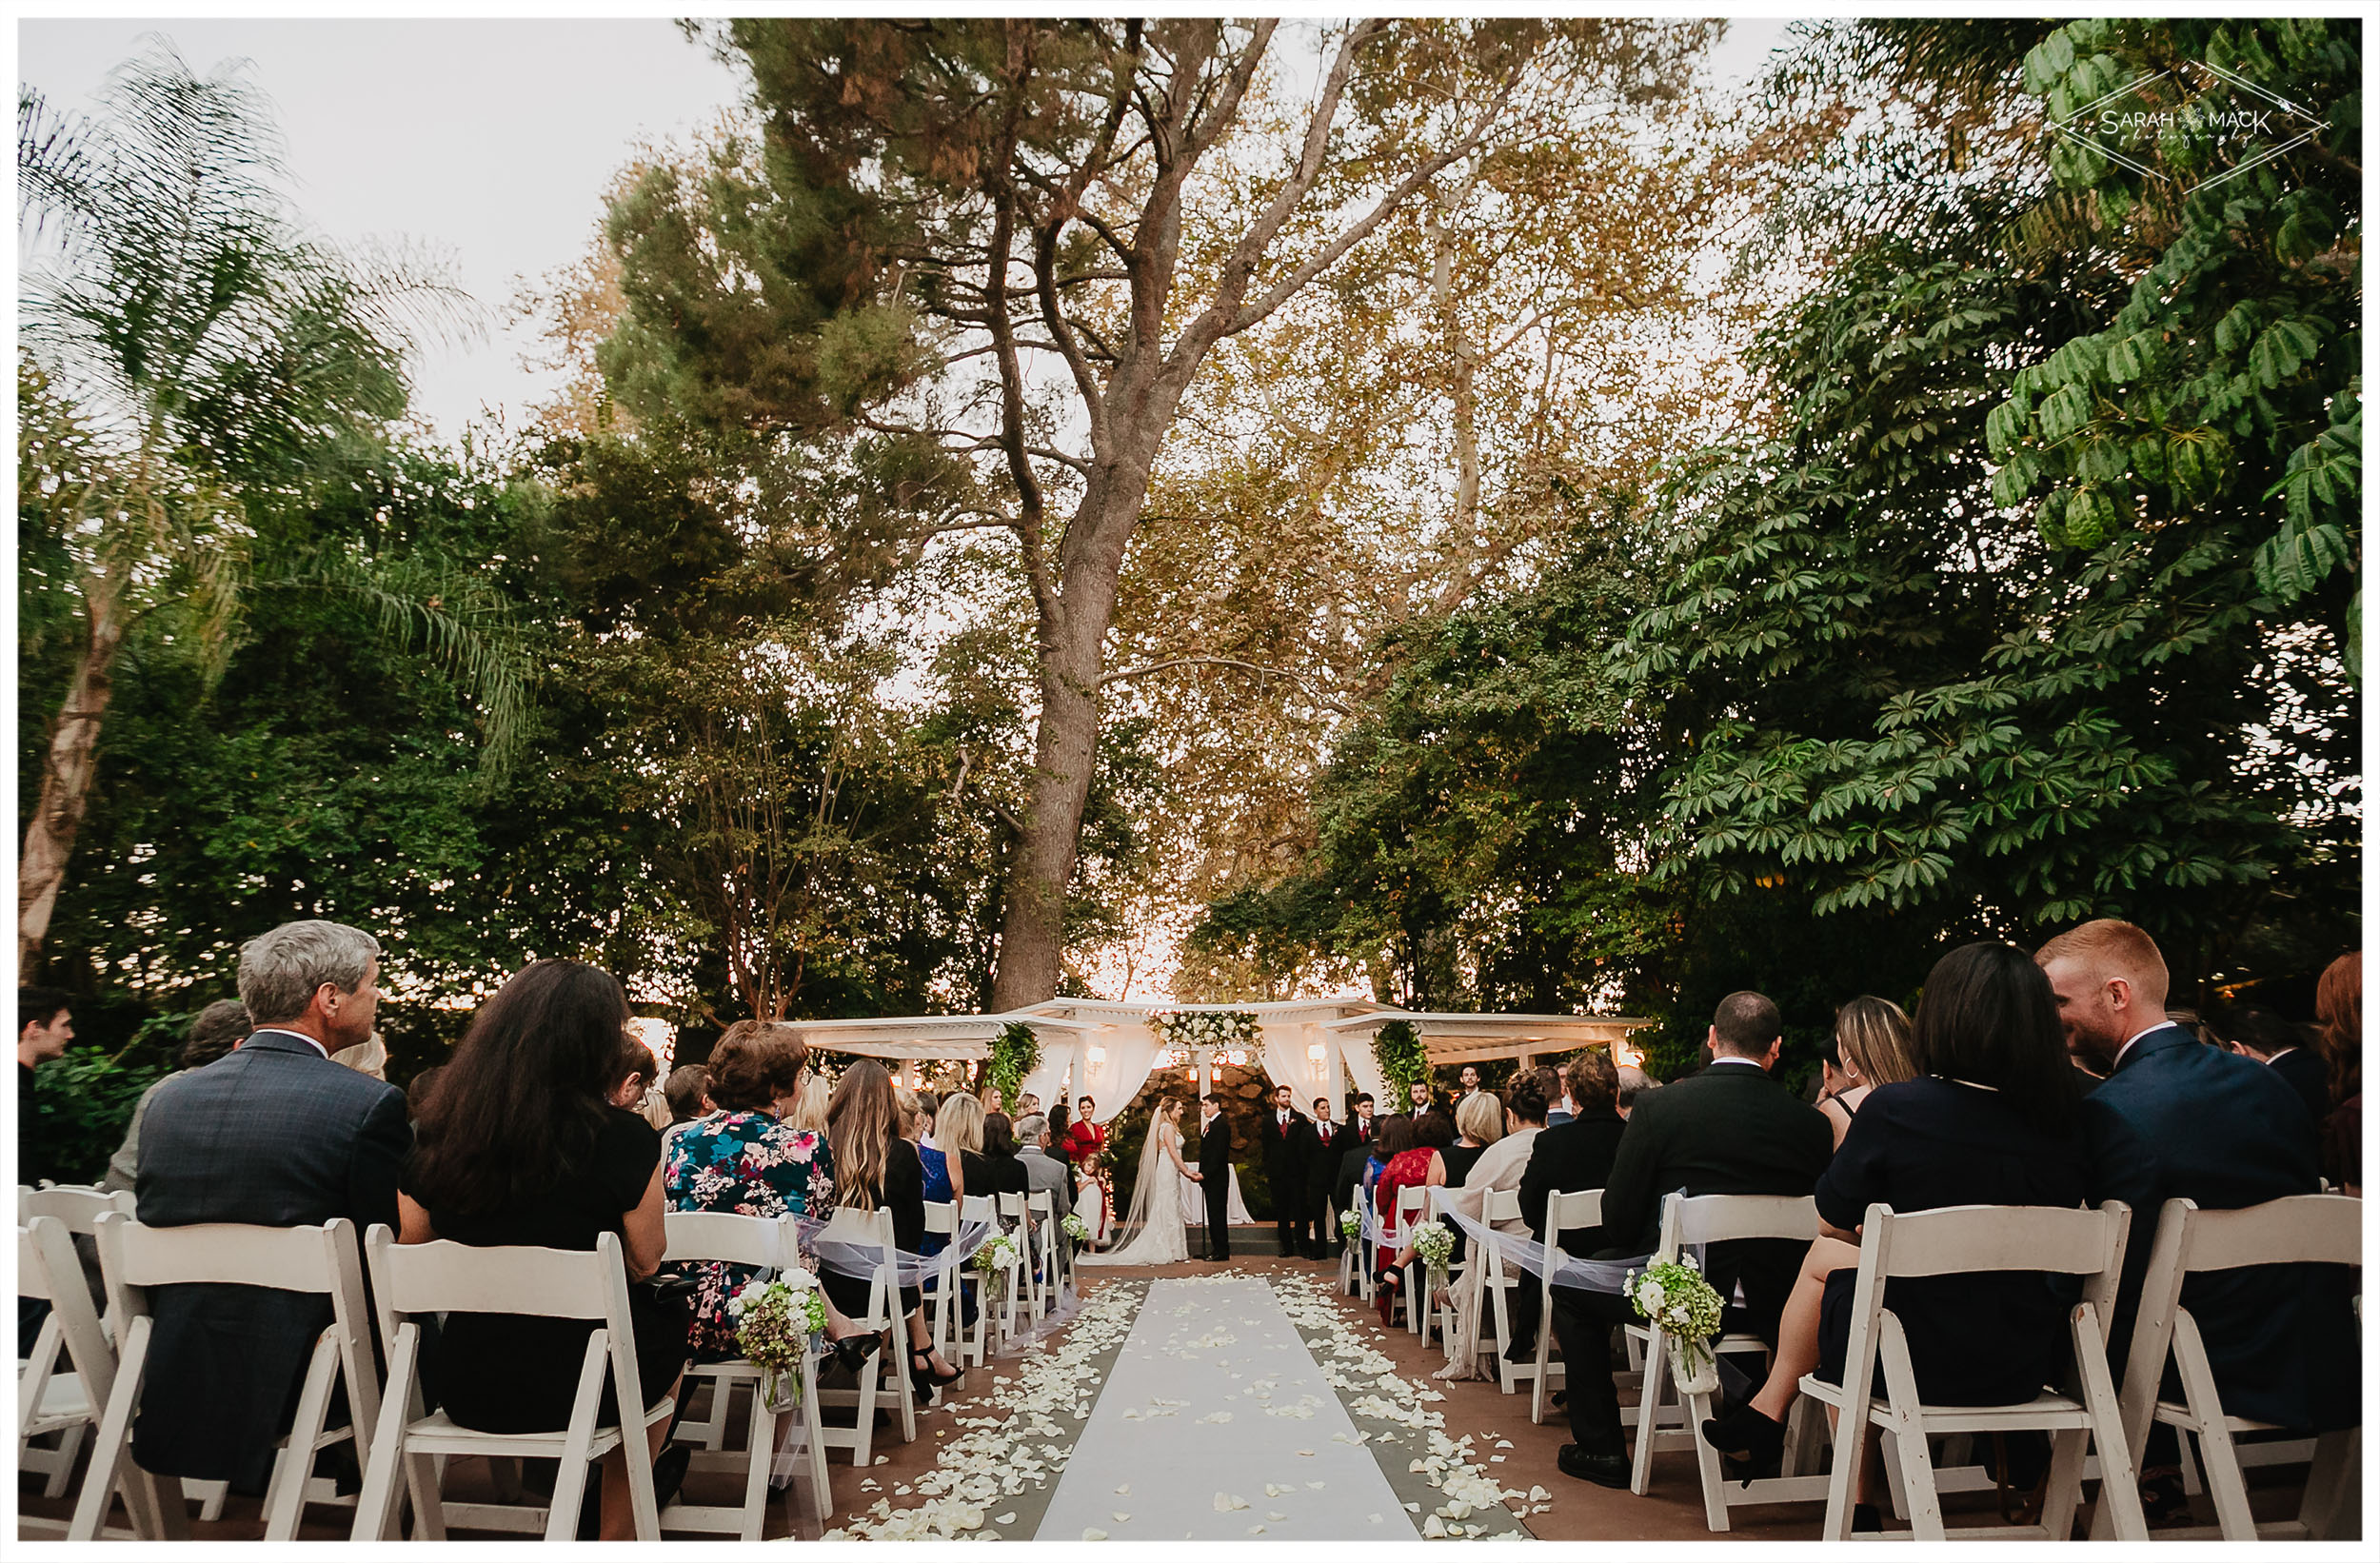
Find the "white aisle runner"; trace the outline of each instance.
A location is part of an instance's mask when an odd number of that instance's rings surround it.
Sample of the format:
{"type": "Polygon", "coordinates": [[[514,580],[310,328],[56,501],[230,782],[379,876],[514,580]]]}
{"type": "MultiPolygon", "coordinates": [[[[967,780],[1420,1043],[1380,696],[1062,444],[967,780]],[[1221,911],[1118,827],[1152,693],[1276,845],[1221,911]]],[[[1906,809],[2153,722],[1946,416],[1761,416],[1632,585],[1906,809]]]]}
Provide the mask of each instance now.
{"type": "Polygon", "coordinates": [[[1156,1279],[1040,1524],[1036,1538],[1078,1541],[1093,1531],[1118,1540],[1415,1540],[1415,1527],[1322,1374],[1267,1285],[1257,1278],[1156,1279]]]}

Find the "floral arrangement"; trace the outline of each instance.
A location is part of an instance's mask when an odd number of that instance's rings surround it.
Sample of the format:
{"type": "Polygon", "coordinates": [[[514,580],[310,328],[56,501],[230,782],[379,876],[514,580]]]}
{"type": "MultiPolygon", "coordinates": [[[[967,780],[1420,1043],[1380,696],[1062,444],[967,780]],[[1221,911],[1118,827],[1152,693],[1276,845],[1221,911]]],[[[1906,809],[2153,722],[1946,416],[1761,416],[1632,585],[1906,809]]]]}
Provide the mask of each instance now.
{"type": "Polygon", "coordinates": [[[727,1313],[737,1320],[737,1340],[744,1356],[763,1371],[760,1392],[767,1407],[778,1411],[800,1402],[802,1361],[811,1336],[826,1329],[826,1313],[816,1276],[810,1271],[789,1267],[773,1279],[755,1277],[726,1301],[727,1313]]]}
{"type": "Polygon", "coordinates": [[[1455,1247],[1455,1233],[1441,1221],[1432,1220],[1415,1227],[1410,1236],[1410,1242],[1415,1254],[1429,1273],[1443,1274],[1447,1268],[1455,1247]]]}
{"type": "Polygon", "coordinates": [[[1428,1081],[1432,1076],[1425,1046],[1410,1021],[1397,1020],[1384,1024],[1375,1036],[1373,1044],[1376,1062],[1388,1084],[1400,1093],[1416,1081],[1428,1081]]]}
{"type": "Polygon", "coordinates": [[[1362,1212],[1351,1208],[1341,1214],[1339,1220],[1340,1229],[1345,1239],[1350,1243],[1360,1242],[1363,1225],[1362,1212]]]}
{"type": "Polygon", "coordinates": [[[1091,1237],[1091,1230],[1087,1222],[1081,1215],[1069,1212],[1060,1222],[1061,1229],[1070,1239],[1078,1243],[1089,1242],[1091,1237]]]}
{"type": "Polygon", "coordinates": [[[1003,1100],[1015,1101],[1022,1081],[1039,1063],[1041,1052],[1037,1035],[1028,1024],[1014,1022],[1002,1027],[992,1044],[989,1064],[989,1083],[1001,1092],[1003,1100]]]}
{"type": "Polygon", "coordinates": [[[1016,1268],[1021,1262],[1021,1256],[1013,1239],[1006,1236],[997,1234],[987,1238],[976,1251],[969,1261],[973,1268],[987,1276],[1016,1268]]]}
{"type": "Polygon", "coordinates": [[[1690,1387],[1716,1370],[1706,1343],[1719,1332],[1723,1299],[1703,1276],[1691,1254],[1676,1261],[1651,1265],[1643,1272],[1628,1271],[1622,1288],[1639,1316],[1655,1324],[1669,1339],[1682,1387],[1690,1387]]]}
{"type": "Polygon", "coordinates": [[[1239,1011],[1172,1011],[1152,1013],[1147,1019],[1166,1046],[1180,1048],[1214,1047],[1253,1047],[1258,1044],[1261,1031],[1254,1013],[1239,1011]]]}

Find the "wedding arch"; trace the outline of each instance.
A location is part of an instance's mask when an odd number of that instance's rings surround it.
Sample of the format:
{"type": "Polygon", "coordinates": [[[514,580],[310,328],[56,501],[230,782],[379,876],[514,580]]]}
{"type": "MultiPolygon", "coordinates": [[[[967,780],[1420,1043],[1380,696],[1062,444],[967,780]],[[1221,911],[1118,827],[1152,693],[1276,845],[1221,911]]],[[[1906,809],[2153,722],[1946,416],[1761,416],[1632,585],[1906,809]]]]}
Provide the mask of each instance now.
{"type": "MultiPolygon", "coordinates": [[[[1153,1073],[1173,1068],[1195,1072],[1203,1095],[1219,1062],[1259,1067],[1274,1083],[1291,1085],[1301,1107],[1318,1096],[1340,1097],[1342,1076],[1385,1105],[1388,1099],[1371,1044],[1373,1034],[1394,1021],[1412,1025],[1433,1066],[1509,1058],[1526,1067],[1536,1057],[1597,1046],[1622,1063],[1637,1061],[1626,1038],[1652,1021],[1631,1017],[1416,1012],[1358,998],[1220,1004],[1140,1003],[1060,998],[1006,1014],[784,1021],[814,1050],[878,1058],[896,1065],[985,1061],[1002,1029],[1019,1023],[1033,1029],[1041,1056],[1020,1087],[1046,1103],[1092,1097],[1095,1121],[1109,1121],[1135,1098],[1153,1073]],[[1167,1037],[1166,1018],[1198,1015],[1253,1017],[1255,1035],[1186,1043],[1167,1037]]],[[[1175,1036],[1209,1028],[1175,1026],[1175,1036]]]]}

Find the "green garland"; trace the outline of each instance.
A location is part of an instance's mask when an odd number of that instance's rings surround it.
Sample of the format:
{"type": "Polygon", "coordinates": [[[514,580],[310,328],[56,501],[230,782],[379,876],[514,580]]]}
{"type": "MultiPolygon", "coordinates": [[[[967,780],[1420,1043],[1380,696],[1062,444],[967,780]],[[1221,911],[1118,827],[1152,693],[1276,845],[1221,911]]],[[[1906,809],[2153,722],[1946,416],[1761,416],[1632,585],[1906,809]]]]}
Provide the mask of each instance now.
{"type": "Polygon", "coordinates": [[[1017,1021],[1003,1027],[992,1045],[990,1062],[990,1083],[1002,1093],[1003,1100],[1013,1106],[1022,1081],[1040,1062],[1040,1047],[1036,1034],[1029,1025],[1017,1021]]]}
{"type": "Polygon", "coordinates": [[[1375,1058],[1384,1079],[1399,1093],[1416,1081],[1429,1081],[1431,1070],[1424,1045],[1411,1023],[1402,1019],[1384,1024],[1376,1035],[1373,1043],[1375,1058]]]}

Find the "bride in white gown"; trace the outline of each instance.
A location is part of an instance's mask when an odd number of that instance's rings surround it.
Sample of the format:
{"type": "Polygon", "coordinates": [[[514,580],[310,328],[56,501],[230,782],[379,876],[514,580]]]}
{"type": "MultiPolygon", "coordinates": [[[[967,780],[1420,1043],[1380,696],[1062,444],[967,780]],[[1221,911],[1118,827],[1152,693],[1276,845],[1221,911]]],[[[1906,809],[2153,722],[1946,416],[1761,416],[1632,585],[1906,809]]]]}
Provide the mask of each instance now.
{"type": "Polygon", "coordinates": [[[1144,1144],[1131,1204],[1120,1232],[1123,1244],[1101,1255],[1078,1255],[1078,1264],[1092,1266],[1143,1266],[1184,1262],[1189,1256],[1186,1234],[1184,1190],[1194,1185],[1199,1175],[1183,1162],[1179,1123],[1184,1103],[1177,1098],[1161,1103],[1144,1144]]]}

